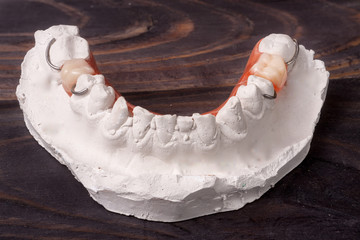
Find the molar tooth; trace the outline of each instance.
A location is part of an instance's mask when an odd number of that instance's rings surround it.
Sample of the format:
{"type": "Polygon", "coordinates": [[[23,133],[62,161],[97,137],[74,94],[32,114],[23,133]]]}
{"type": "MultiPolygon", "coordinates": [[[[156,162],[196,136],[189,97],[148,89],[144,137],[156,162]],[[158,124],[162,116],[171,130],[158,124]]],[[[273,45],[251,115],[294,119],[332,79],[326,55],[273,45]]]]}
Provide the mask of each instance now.
{"type": "Polygon", "coordinates": [[[76,85],[78,79],[80,75],[85,74],[92,74],[90,75],[96,74],[94,70],[86,60],[82,59],[73,59],[71,60],[67,60],[62,67],[60,74],[61,74],[62,84],[66,92],[70,95],[71,95],[71,88],[75,85],[76,85]]]}
{"type": "Polygon", "coordinates": [[[193,118],[188,116],[178,116],[177,119],[177,125],[179,129],[180,132],[188,132],[193,128],[194,122],[193,118]]]}
{"type": "Polygon", "coordinates": [[[240,99],[243,111],[252,118],[259,119],[263,116],[264,111],[263,104],[263,97],[259,89],[256,85],[252,84],[248,84],[247,86],[240,86],[237,91],[236,96],[240,99]]]}
{"type": "Polygon", "coordinates": [[[278,91],[282,88],[285,83],[287,76],[287,70],[286,65],[284,61],[280,56],[276,55],[272,55],[265,53],[263,53],[258,60],[253,66],[250,70],[250,74],[264,78],[272,82],[274,86],[274,88],[278,91]]]}
{"type": "Polygon", "coordinates": [[[95,84],[91,89],[89,96],[88,107],[88,111],[90,115],[96,114],[109,108],[113,105],[115,98],[115,93],[112,87],[104,85],[105,84],[95,84]]]}
{"type": "Polygon", "coordinates": [[[161,142],[165,144],[169,142],[171,139],[173,135],[176,123],[176,115],[164,115],[160,116],[160,115],[154,117],[156,126],[156,133],[161,142]]]}
{"type": "Polygon", "coordinates": [[[133,134],[135,141],[140,139],[143,138],[149,129],[150,128],[150,124],[152,120],[155,115],[142,107],[136,106],[133,110],[133,134]]]}
{"type": "Polygon", "coordinates": [[[104,126],[108,131],[115,131],[121,127],[126,121],[128,117],[128,109],[126,101],[121,95],[116,101],[108,117],[105,121],[104,126]]]}
{"type": "Polygon", "coordinates": [[[193,118],[196,125],[196,131],[198,135],[199,138],[205,146],[213,145],[216,138],[217,133],[216,124],[216,120],[214,116],[210,114],[202,115],[195,113],[197,114],[193,114],[193,118]]]}
{"type": "Polygon", "coordinates": [[[247,128],[242,109],[240,100],[236,96],[232,96],[226,103],[223,108],[221,108],[216,117],[216,120],[220,128],[222,133],[227,137],[232,140],[241,140],[246,136],[247,128]]]}
{"type": "Polygon", "coordinates": [[[264,52],[269,54],[273,54],[281,56],[283,58],[285,62],[291,60],[295,52],[296,46],[292,38],[287,35],[283,34],[270,34],[261,41],[259,46],[259,50],[260,52],[264,52]]]}
{"type": "Polygon", "coordinates": [[[50,50],[51,62],[57,66],[61,66],[64,62],[64,60],[77,59],[90,59],[90,51],[88,43],[84,38],[77,36],[70,36],[65,33],[60,35],[58,31],[51,31],[50,29],[51,34],[56,40],[52,46],[50,50]]]}

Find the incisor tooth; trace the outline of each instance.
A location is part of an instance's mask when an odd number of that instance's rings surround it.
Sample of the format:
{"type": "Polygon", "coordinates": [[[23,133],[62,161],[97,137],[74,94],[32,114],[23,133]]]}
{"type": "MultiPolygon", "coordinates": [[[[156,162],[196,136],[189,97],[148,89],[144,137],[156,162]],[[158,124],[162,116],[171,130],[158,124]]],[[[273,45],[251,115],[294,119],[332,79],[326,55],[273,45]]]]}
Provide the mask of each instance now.
{"type": "Polygon", "coordinates": [[[246,136],[246,132],[247,128],[240,101],[237,96],[232,96],[227,102],[220,110],[216,116],[216,120],[221,130],[222,134],[232,140],[241,140],[246,136]]]}
{"type": "Polygon", "coordinates": [[[253,66],[250,70],[250,74],[264,78],[272,82],[276,91],[278,91],[282,88],[285,83],[287,76],[287,70],[286,65],[284,61],[281,56],[264,53],[263,53],[258,60],[253,66]]]}
{"type": "Polygon", "coordinates": [[[154,118],[156,126],[156,133],[161,142],[165,144],[168,143],[171,139],[173,135],[176,123],[176,115],[158,115],[154,117],[154,118]]]}
{"type": "Polygon", "coordinates": [[[211,114],[202,115],[198,114],[193,114],[193,118],[196,125],[196,131],[198,135],[201,142],[205,144],[205,146],[209,146],[209,145],[213,144],[216,137],[216,122],[215,117],[211,114]]]}
{"type": "Polygon", "coordinates": [[[68,94],[71,95],[71,89],[76,83],[79,76],[83,74],[88,74],[92,75],[96,73],[95,72],[94,70],[86,60],[82,59],[73,59],[71,60],[66,60],[64,64],[61,69],[61,75],[62,83],[63,87],[68,94]]]}
{"type": "Polygon", "coordinates": [[[180,132],[189,132],[193,127],[194,121],[192,117],[186,116],[178,116],[177,121],[177,125],[179,129],[180,132]]]}

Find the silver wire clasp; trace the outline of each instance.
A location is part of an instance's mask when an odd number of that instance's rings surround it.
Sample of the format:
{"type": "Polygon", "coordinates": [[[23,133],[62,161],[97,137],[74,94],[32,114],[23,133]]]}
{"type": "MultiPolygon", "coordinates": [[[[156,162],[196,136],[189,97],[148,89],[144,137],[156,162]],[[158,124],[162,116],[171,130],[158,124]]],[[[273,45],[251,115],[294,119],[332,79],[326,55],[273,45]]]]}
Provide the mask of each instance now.
{"type": "Polygon", "coordinates": [[[49,66],[55,70],[60,71],[61,71],[61,67],[56,66],[53,64],[52,63],[50,59],[50,49],[52,45],[56,40],[55,38],[52,38],[47,46],[45,54],[46,54],[46,60],[49,66]]]}
{"type": "MultiPolygon", "coordinates": [[[[61,71],[62,67],[59,67],[53,64],[50,59],[50,49],[53,44],[56,40],[57,39],[53,38],[49,41],[49,43],[46,48],[45,55],[46,61],[51,68],[57,71],[61,71]]],[[[88,90],[88,88],[85,88],[79,91],[77,91],[75,90],[76,84],[71,88],[71,93],[77,95],[81,95],[85,94],[88,90]]]]}
{"type": "Polygon", "coordinates": [[[274,91],[273,95],[265,94],[263,94],[263,97],[268,99],[272,99],[270,100],[275,99],[276,99],[277,95],[276,90],[275,92],[275,88],[274,91]]]}
{"type": "MultiPolygon", "coordinates": [[[[295,51],[293,56],[289,61],[285,62],[288,66],[296,62],[299,52],[299,45],[296,39],[293,38],[293,42],[295,43],[295,51]]],[[[274,93],[273,95],[263,94],[263,97],[269,99],[276,99],[277,95],[276,91],[275,90],[274,88],[274,93]]]]}
{"type": "Polygon", "coordinates": [[[293,40],[295,44],[295,51],[293,56],[289,61],[285,62],[288,66],[289,65],[295,63],[297,59],[299,52],[299,45],[296,39],[294,37],[293,40]]]}

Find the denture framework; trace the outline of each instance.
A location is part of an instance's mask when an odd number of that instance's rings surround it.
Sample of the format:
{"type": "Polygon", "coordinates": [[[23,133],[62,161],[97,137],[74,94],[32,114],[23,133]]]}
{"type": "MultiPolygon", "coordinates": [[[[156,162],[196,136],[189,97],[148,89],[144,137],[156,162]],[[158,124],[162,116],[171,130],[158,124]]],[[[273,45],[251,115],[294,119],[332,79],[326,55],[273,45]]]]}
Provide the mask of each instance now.
{"type": "Polygon", "coordinates": [[[306,49],[295,40],[284,34],[272,34],[259,41],[254,48],[242,76],[225,102],[216,109],[203,114],[195,113],[191,116],[160,115],[129,103],[116,91],[99,71],[85,39],[80,38],[77,27],[60,25],[35,33],[35,47],[28,52],[22,65],[22,73],[16,93],[29,131],[40,144],[61,163],[66,165],[74,175],[88,190],[92,198],[111,211],[144,219],[167,222],[184,220],[214,213],[238,209],[258,198],[302,161],[308,152],[313,134],[326,94],[329,74],[322,61],[313,59],[314,52],[306,49]]]}

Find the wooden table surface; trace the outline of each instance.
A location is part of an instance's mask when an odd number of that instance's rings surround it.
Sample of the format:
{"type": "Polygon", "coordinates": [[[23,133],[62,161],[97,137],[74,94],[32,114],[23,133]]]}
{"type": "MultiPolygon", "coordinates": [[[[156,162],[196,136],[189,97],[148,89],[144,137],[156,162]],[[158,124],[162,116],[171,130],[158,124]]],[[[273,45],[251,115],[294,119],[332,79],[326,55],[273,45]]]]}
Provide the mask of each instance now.
{"type": "Polygon", "coordinates": [[[65,0],[0,0],[0,239],[165,239],[360,239],[360,35],[360,0],[328,1],[324,0],[300,1],[261,1],[163,0],[158,1],[142,0],[107,1],[65,0]],[[92,200],[80,183],[75,180],[69,170],[54,159],[33,139],[24,125],[22,113],[16,100],[15,91],[20,74],[20,65],[25,54],[34,44],[33,33],[39,29],[44,29],[57,24],[70,24],[79,26],[81,33],[89,42],[101,71],[130,102],[160,113],[188,114],[210,110],[226,99],[232,87],[241,74],[250,51],[258,40],[271,33],[285,33],[297,39],[302,44],[316,52],[316,57],[324,61],[331,75],[327,98],[315,132],[310,152],[303,163],[279,182],[260,199],[237,211],[222,213],[176,223],[160,223],[146,221],[109,212],[92,200]]]}

